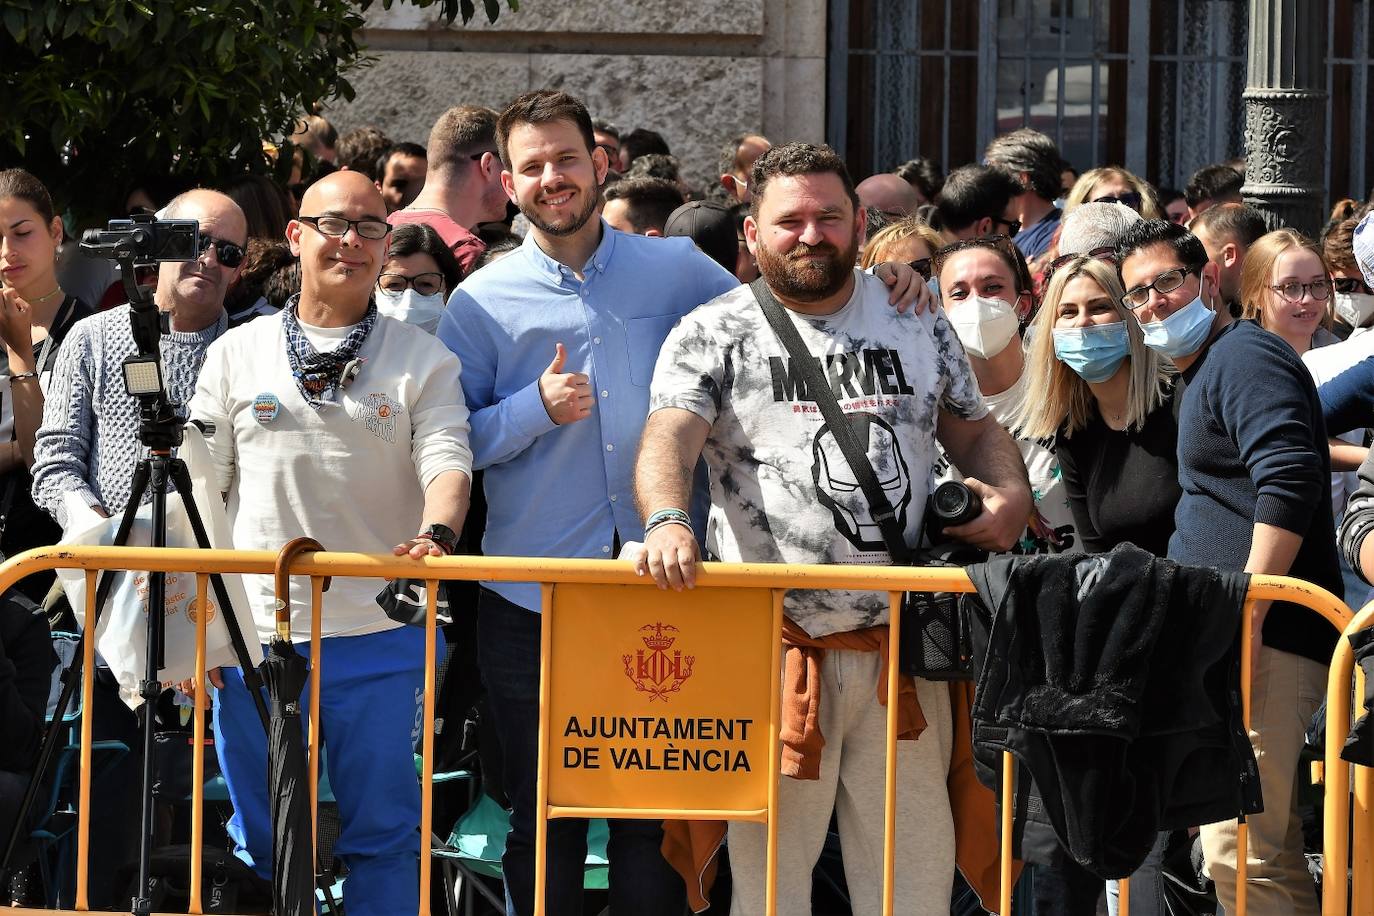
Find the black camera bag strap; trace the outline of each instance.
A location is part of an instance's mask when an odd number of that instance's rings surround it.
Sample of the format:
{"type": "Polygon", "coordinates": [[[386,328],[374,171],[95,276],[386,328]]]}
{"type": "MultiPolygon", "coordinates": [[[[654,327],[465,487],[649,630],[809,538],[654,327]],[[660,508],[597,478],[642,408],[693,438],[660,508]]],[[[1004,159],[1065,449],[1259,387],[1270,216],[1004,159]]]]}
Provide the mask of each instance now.
{"type": "Polygon", "coordinates": [[[871,515],[878,524],[894,565],[911,565],[914,555],[897,523],[896,515],[879,482],[867,455],[867,446],[861,443],[837,401],[818,358],[811,355],[795,326],[761,276],[749,285],[770,326],[799,370],[809,395],[818,407],[869,504],[871,515]]]}

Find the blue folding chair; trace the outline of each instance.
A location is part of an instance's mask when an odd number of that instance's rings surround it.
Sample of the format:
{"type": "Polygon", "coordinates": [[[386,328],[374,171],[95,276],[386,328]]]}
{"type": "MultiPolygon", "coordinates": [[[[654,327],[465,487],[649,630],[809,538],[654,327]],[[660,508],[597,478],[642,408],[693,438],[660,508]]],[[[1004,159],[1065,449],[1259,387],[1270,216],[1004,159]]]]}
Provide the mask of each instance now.
{"type": "MultiPolygon", "coordinates": [[[[77,790],[76,779],[80,758],[79,722],[83,712],[81,691],[74,692],[75,704],[63,716],[67,742],[55,752],[52,774],[49,778],[43,811],[30,834],[30,840],[34,844],[46,905],[51,908],[57,905],[58,887],[53,880],[54,871],[67,885],[74,881],[75,859],[72,849],[77,822],[77,790]]],[[[52,634],[53,644],[59,663],[53,674],[45,718],[51,720],[63,687],[61,676],[75,657],[80,644],[79,634],[57,631],[52,634]]],[[[100,780],[130,751],[124,743],[116,740],[92,741],[91,752],[93,793],[100,780]]]]}

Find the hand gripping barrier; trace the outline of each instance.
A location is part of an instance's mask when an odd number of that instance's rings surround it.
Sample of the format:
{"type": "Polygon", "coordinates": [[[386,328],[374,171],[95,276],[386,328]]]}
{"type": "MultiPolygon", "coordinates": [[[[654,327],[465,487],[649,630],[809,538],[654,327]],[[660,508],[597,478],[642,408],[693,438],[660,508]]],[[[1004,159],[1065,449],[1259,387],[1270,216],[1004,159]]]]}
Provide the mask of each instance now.
{"type": "MultiPolygon", "coordinates": [[[[312,810],[317,799],[320,628],[322,593],[328,577],[425,578],[427,587],[418,916],[428,916],[433,761],[437,582],[451,580],[538,581],[543,595],[539,785],[536,882],[543,891],[548,818],[573,816],[669,819],[739,819],[764,823],[768,830],[766,914],[774,914],[776,865],[780,639],[783,594],[790,588],[888,591],[894,636],[889,641],[889,667],[896,671],[901,594],[909,590],[971,592],[973,586],[962,569],[704,564],[694,593],[661,593],[624,562],[460,557],[413,560],[390,556],[320,552],[288,558],[282,571],[311,577],[311,724],[307,739],[312,810]],[[713,650],[764,652],[772,661],[767,672],[755,671],[759,695],[748,698],[749,709],[761,709],[763,755],[747,769],[761,778],[724,793],[736,802],[689,807],[665,805],[662,790],[649,797],[630,779],[630,792],[599,780],[582,747],[561,760],[549,752],[557,734],[579,736],[582,727],[557,729],[554,712],[565,711],[563,677],[570,681],[587,656],[562,659],[566,647],[580,653],[598,641],[615,650],[617,671],[598,670],[581,677],[594,692],[610,682],[629,684],[646,704],[676,702],[688,677],[700,677],[713,650]],[[685,615],[725,616],[732,622],[724,640],[703,640],[679,649],[672,634],[685,615]],[[588,615],[637,621],[638,645],[617,644],[604,626],[587,627],[588,615]],[[615,796],[609,804],[581,796],[603,791],[615,796]],[[747,797],[762,784],[762,797],[753,803],[747,797]],[[757,621],[731,617],[742,608],[757,621]],[[752,630],[748,641],[735,638],[741,628],[752,630]],[[575,755],[583,767],[566,765],[575,755]]],[[[1350,725],[1353,663],[1348,643],[1342,638],[1331,670],[1326,771],[1326,861],[1344,863],[1353,831],[1355,866],[1353,914],[1374,916],[1374,825],[1370,805],[1374,783],[1367,768],[1358,768],[1353,795],[1347,789],[1349,768],[1338,755],[1350,725]],[[1351,831],[1347,802],[1353,799],[1355,826],[1351,831]]],[[[24,552],[0,566],[0,593],[28,574],[59,568],[86,570],[87,617],[93,616],[96,574],[105,569],[195,573],[199,606],[205,607],[209,573],[274,575],[280,556],[267,551],[190,550],[177,548],[55,547],[24,552]]],[[[1351,632],[1374,623],[1374,604],[1355,618],[1339,600],[1319,587],[1286,577],[1254,576],[1247,598],[1241,639],[1249,642],[1251,605],[1258,600],[1285,600],[1309,607],[1339,629],[1351,632]]],[[[204,912],[200,900],[206,676],[204,665],[207,614],[196,619],[198,655],[193,733],[192,854],[189,914],[204,912]]],[[[888,680],[885,791],[883,914],[893,912],[898,678],[888,680]]],[[[75,910],[0,909],[0,913],[87,912],[91,722],[88,714],[81,721],[75,910]]],[[[1010,913],[1013,767],[1003,754],[1000,913],[1010,913]]],[[[1344,881],[1328,889],[1322,916],[1347,914],[1344,881]]],[[[84,709],[91,710],[94,641],[86,641],[82,689],[84,709]]],[[[1245,855],[1237,859],[1238,914],[1245,914],[1245,855]]],[[[1243,701],[1248,720],[1250,657],[1242,652],[1243,701]]],[[[1241,822],[1237,847],[1246,849],[1245,824],[1241,822]]],[[[716,719],[733,718],[726,708],[718,705],[716,719]]],[[[1121,913],[1128,912],[1128,894],[1123,889],[1121,913]]],[[[543,913],[543,893],[537,895],[536,913],[543,913]]],[[[734,695],[734,681],[721,693],[734,695]]]]}

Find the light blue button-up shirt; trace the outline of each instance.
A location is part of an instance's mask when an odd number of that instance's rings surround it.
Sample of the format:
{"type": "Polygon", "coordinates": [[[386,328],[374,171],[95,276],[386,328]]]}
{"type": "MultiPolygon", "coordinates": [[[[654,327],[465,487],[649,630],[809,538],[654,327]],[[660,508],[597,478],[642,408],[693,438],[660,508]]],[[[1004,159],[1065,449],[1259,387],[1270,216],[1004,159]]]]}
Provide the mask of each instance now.
{"type": "MultiPolygon", "coordinates": [[[[684,238],[652,238],[621,233],[602,222],[603,239],[578,276],[545,254],[530,235],[518,250],[469,276],[451,296],[437,334],[463,362],[461,380],[470,416],[474,468],[483,469],[488,515],[483,550],[488,555],[551,557],[612,558],[613,540],[642,540],[644,529],[633,498],[633,468],[648,409],[649,386],[660,347],[676,320],[694,308],[738,286],[737,279],[684,238]],[[562,342],[568,353],[563,371],[588,374],[595,400],[590,417],[560,427],[551,421],[537,385],[562,342]]],[[[487,583],[488,587],[519,606],[538,611],[541,597],[536,583],[487,583]]]]}

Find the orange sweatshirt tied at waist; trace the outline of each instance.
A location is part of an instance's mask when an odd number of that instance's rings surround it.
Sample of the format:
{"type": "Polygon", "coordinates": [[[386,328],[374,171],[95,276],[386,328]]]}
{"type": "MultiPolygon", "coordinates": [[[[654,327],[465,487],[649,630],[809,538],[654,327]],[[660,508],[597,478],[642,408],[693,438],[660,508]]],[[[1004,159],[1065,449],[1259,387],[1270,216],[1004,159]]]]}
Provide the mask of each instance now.
{"type": "MultiPolygon", "coordinates": [[[[881,626],[813,638],[792,620],[784,618],[783,631],[782,698],[779,734],[782,745],[780,774],[797,779],[818,780],[825,739],[819,727],[820,674],[826,651],[832,649],[880,653],[881,660],[875,699],[885,707],[888,687],[889,627],[881,626]]],[[[979,783],[973,769],[971,742],[972,684],[950,684],[954,731],[954,748],[947,780],[956,830],[956,860],[968,883],[984,902],[995,905],[998,898],[998,851],[995,795],[979,783]]],[[[691,821],[664,821],[663,855],[684,878],[693,913],[706,909],[716,873],[717,853],[727,834],[725,821],[691,821]]],[[[913,678],[899,675],[897,722],[898,740],[917,740],[926,726],[913,678]]]]}

